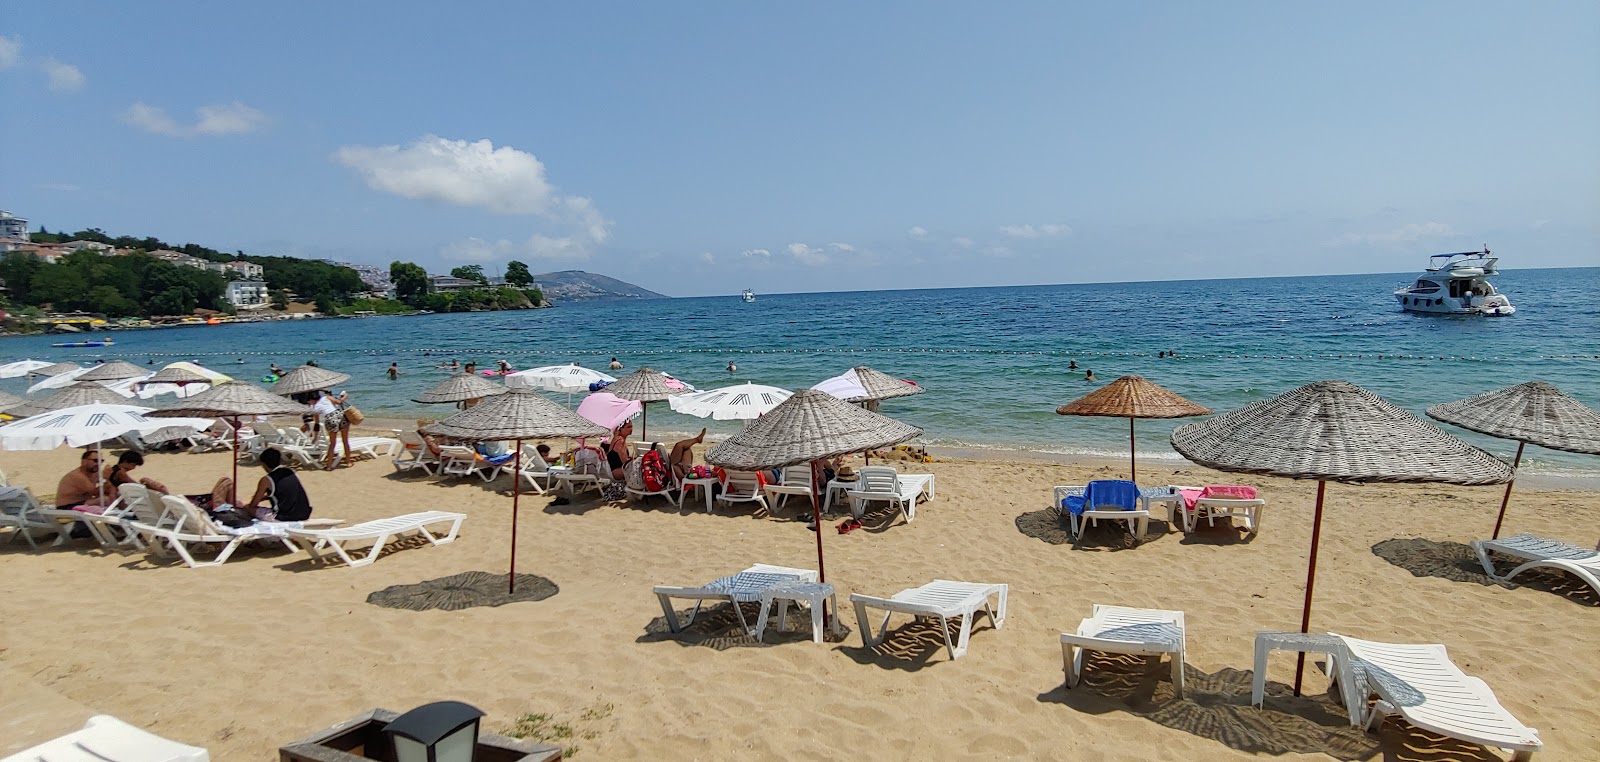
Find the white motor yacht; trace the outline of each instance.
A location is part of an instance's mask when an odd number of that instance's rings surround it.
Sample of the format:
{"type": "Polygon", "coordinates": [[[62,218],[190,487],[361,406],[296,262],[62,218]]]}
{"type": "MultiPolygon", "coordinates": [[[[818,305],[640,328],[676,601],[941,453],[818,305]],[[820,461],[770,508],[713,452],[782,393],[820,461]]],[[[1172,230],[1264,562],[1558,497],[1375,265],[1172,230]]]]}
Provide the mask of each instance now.
{"type": "Polygon", "coordinates": [[[744,289],[741,295],[742,301],[748,303],[756,301],[756,295],[754,291],[750,289],[744,289]]]}
{"type": "Polygon", "coordinates": [[[1432,255],[1428,268],[1412,283],[1393,292],[1405,311],[1434,314],[1505,316],[1513,315],[1515,310],[1507,297],[1497,291],[1487,279],[1498,274],[1496,257],[1492,257],[1486,245],[1483,251],[1432,255]]]}

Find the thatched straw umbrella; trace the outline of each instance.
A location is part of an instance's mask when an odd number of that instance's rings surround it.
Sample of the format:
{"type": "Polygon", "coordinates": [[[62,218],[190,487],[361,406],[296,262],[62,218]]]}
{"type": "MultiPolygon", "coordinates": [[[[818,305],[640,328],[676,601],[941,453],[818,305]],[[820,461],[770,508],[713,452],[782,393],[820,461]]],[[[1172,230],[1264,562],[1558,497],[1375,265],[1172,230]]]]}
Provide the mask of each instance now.
{"type": "Polygon", "coordinates": [[[109,382],[141,377],[147,375],[148,371],[141,367],[122,360],[118,360],[93,367],[87,372],[78,377],[78,381],[109,382]]]}
{"type": "MultiPolygon", "coordinates": [[[[1514,471],[1519,467],[1525,445],[1531,443],[1551,449],[1587,454],[1600,454],[1600,413],[1582,404],[1547,382],[1531,381],[1470,398],[1433,406],[1425,412],[1434,419],[1491,436],[1519,441],[1512,467],[1514,471]]],[[[1499,537],[1514,481],[1508,481],[1493,533],[1493,538],[1499,537]]]]}
{"type": "Polygon", "coordinates": [[[213,379],[189,369],[173,365],[165,367],[141,381],[139,385],[149,385],[165,383],[182,386],[193,383],[212,383],[213,379]]]}
{"type": "Polygon", "coordinates": [[[579,417],[529,388],[510,390],[445,420],[424,427],[424,433],[471,441],[515,441],[513,479],[513,513],[508,591],[515,592],[515,563],[520,495],[522,446],[523,440],[562,437],[580,437],[598,435],[605,430],[598,425],[579,417]]]}
{"type": "Polygon", "coordinates": [[[419,395],[414,401],[426,404],[453,403],[484,398],[504,394],[509,390],[505,385],[492,382],[476,375],[462,373],[454,375],[419,395]]]}
{"type": "MultiPolygon", "coordinates": [[[[927,391],[923,386],[897,378],[867,366],[855,366],[841,375],[824,380],[811,388],[827,392],[847,402],[858,404],[872,412],[879,412],[881,400],[910,396],[927,391]]],[[[870,454],[864,454],[864,461],[870,464],[870,454]]]]}
{"type": "Polygon", "coordinates": [[[306,364],[284,373],[268,390],[272,393],[285,396],[314,391],[329,389],[350,380],[350,375],[306,364]]]}
{"type": "Polygon", "coordinates": [[[30,375],[49,376],[54,376],[66,372],[79,369],[81,366],[76,363],[70,362],[61,362],[31,371],[30,375]]]}
{"type": "Polygon", "coordinates": [[[1127,417],[1129,424],[1130,456],[1130,481],[1136,481],[1136,452],[1134,418],[1166,419],[1206,415],[1213,412],[1137,375],[1125,375],[1074,401],[1058,407],[1055,411],[1061,415],[1119,417],[1127,417]]]}
{"type": "Polygon", "coordinates": [[[648,403],[665,400],[678,394],[688,393],[688,390],[675,390],[667,387],[665,376],[660,372],[648,367],[642,367],[637,370],[604,387],[604,391],[620,398],[638,401],[644,404],[639,435],[641,439],[647,439],[645,435],[648,418],[648,403]]]}
{"type": "Polygon", "coordinates": [[[41,399],[33,400],[26,399],[20,404],[7,410],[8,414],[21,418],[57,410],[94,404],[127,405],[130,401],[100,384],[91,382],[80,382],[67,387],[41,399]]]}
{"type": "MultiPolygon", "coordinates": [[[[1318,479],[1318,485],[1301,628],[1308,633],[1326,486],[1327,481],[1350,483],[1445,483],[1476,486],[1507,483],[1513,474],[1505,463],[1349,382],[1332,380],[1313,383],[1203,421],[1179,426],[1171,436],[1172,447],[1183,456],[1199,465],[1224,471],[1301,479],[1318,479]]],[[[1297,663],[1295,691],[1299,695],[1304,662],[1303,653],[1297,663]]]]}
{"type": "MultiPolygon", "coordinates": [[[[741,470],[774,469],[901,443],[920,436],[923,430],[847,403],[823,391],[804,389],[798,391],[737,434],[711,448],[706,455],[706,461],[712,465],[741,470]]],[[[821,510],[817,494],[813,488],[812,501],[816,530],[819,580],[826,581],[823,559],[821,510]]]]}
{"type": "Polygon", "coordinates": [[[174,407],[149,413],[154,417],[222,417],[230,419],[233,430],[232,478],[234,484],[232,502],[237,505],[238,440],[239,418],[246,416],[294,415],[310,412],[307,406],[291,401],[253,384],[235,381],[216,385],[205,391],[183,400],[174,407]]]}
{"type": "Polygon", "coordinates": [[[23,404],[28,401],[24,398],[0,390],[0,413],[4,412],[8,409],[14,406],[23,404]]]}

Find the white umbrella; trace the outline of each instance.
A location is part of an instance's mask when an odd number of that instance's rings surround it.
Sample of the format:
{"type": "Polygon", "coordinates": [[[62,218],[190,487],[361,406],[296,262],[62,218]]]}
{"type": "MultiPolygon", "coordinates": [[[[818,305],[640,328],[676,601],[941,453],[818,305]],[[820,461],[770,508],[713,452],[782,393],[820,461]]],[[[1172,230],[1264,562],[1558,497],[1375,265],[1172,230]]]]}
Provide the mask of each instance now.
{"type": "Polygon", "coordinates": [[[18,377],[30,374],[40,369],[48,367],[55,363],[26,359],[0,365],[0,378],[9,378],[18,377]]]}
{"type": "Polygon", "coordinates": [[[188,371],[209,380],[207,382],[165,383],[160,381],[149,383],[150,379],[159,375],[160,371],[139,378],[129,379],[107,384],[108,388],[126,397],[136,395],[141,399],[147,400],[163,394],[171,394],[181,399],[188,398],[210,389],[212,385],[233,381],[232,377],[186,361],[172,363],[163,367],[162,371],[177,369],[188,371]]]}
{"type": "Polygon", "coordinates": [[[587,391],[592,384],[601,382],[608,383],[616,382],[616,378],[601,372],[573,364],[534,368],[510,374],[503,379],[506,386],[513,388],[526,387],[558,392],[573,393],[587,391]]]}
{"type": "Polygon", "coordinates": [[[197,430],[211,426],[212,420],[199,418],[146,418],[144,414],[150,412],[152,408],[124,405],[91,404],[44,413],[19,420],[0,428],[0,450],[50,450],[65,444],[74,447],[83,447],[130,433],[146,434],[171,426],[187,426],[197,430]]]}
{"type": "Polygon", "coordinates": [[[670,408],[678,413],[717,420],[749,420],[758,418],[791,396],[793,392],[781,388],[748,383],[668,397],[670,408]]]}
{"type": "Polygon", "coordinates": [[[87,373],[95,367],[89,366],[69,370],[47,378],[30,386],[27,392],[31,394],[39,391],[62,388],[72,385],[78,381],[78,377],[87,373]]]}

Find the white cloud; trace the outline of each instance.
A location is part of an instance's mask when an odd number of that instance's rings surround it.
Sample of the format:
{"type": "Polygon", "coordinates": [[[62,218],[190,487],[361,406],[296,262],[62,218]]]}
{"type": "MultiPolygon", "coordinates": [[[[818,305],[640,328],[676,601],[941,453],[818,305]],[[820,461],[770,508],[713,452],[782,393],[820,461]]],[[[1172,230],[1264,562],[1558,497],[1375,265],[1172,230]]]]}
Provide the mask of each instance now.
{"type": "Polygon", "coordinates": [[[133,104],[120,115],[121,121],[151,133],[175,137],[188,137],[198,135],[220,135],[252,132],[265,126],[268,118],[262,112],[236,101],[232,103],[204,106],[197,109],[197,120],[193,126],[179,124],[164,109],[139,102],[133,104]]]}
{"type": "Polygon", "coordinates": [[[700,255],[700,259],[705,263],[709,265],[714,265],[716,261],[715,256],[710,252],[704,252],[700,255]]]}
{"type": "Polygon", "coordinates": [[[1455,231],[1447,224],[1436,222],[1410,223],[1390,230],[1364,233],[1350,232],[1324,242],[1326,246],[1361,245],[1414,242],[1422,239],[1454,235],[1455,231]]]}
{"type": "Polygon", "coordinates": [[[907,230],[907,235],[913,238],[924,238],[929,235],[929,231],[921,226],[913,226],[907,230]]]}
{"type": "Polygon", "coordinates": [[[76,66],[61,62],[53,58],[48,58],[39,64],[47,75],[50,91],[67,93],[79,91],[85,82],[86,78],[76,66]]]}
{"type": "Polygon", "coordinates": [[[838,251],[849,253],[853,253],[857,251],[856,247],[847,243],[834,242],[827,245],[831,248],[838,251]]]}
{"type": "Polygon", "coordinates": [[[789,245],[786,250],[795,260],[805,265],[818,266],[826,264],[831,260],[823,248],[813,248],[806,244],[797,242],[789,245]]]}
{"type": "Polygon", "coordinates": [[[21,44],[20,40],[8,37],[0,36],[0,70],[8,69],[16,64],[20,58],[21,44]]]}
{"type": "Polygon", "coordinates": [[[193,129],[196,134],[205,135],[218,135],[247,133],[260,129],[266,125],[267,119],[265,114],[238,101],[227,104],[203,106],[196,110],[200,119],[193,129]]]}
{"type": "Polygon", "coordinates": [[[766,249],[761,249],[748,249],[742,252],[742,255],[748,258],[757,259],[769,259],[771,255],[770,251],[766,249]]]}
{"type": "Polygon", "coordinates": [[[1009,225],[1000,227],[1000,232],[1009,237],[1025,239],[1034,239],[1071,234],[1071,229],[1068,225],[1054,224],[1047,224],[1037,225],[1025,224],[1023,225],[1009,225]]]}
{"type": "Polygon", "coordinates": [[[953,243],[962,248],[969,249],[975,247],[975,242],[973,239],[966,237],[956,237],[952,239],[953,243]]]}

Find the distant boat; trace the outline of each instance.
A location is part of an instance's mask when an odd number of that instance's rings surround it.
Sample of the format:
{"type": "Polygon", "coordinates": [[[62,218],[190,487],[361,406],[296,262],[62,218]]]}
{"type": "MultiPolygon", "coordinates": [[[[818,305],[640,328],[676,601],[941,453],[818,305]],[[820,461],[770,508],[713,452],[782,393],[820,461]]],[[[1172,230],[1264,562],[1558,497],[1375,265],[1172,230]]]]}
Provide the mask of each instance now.
{"type": "Polygon", "coordinates": [[[89,348],[114,346],[115,342],[108,338],[102,341],[91,341],[60,343],[54,343],[50,346],[61,348],[89,348]]]}
{"type": "Polygon", "coordinates": [[[741,294],[741,298],[743,302],[750,303],[756,301],[756,295],[754,291],[750,289],[744,289],[741,294]]]}
{"type": "Polygon", "coordinates": [[[1413,283],[1393,292],[1404,311],[1437,314],[1508,316],[1516,311],[1507,297],[1497,291],[1486,279],[1498,275],[1497,258],[1491,256],[1486,245],[1482,252],[1467,252],[1433,255],[1425,272],[1413,283]]]}

